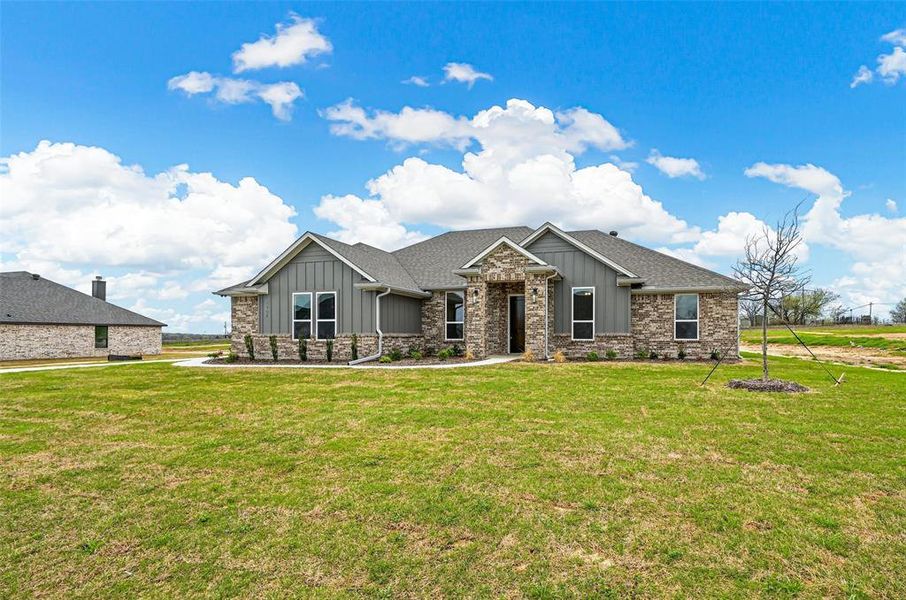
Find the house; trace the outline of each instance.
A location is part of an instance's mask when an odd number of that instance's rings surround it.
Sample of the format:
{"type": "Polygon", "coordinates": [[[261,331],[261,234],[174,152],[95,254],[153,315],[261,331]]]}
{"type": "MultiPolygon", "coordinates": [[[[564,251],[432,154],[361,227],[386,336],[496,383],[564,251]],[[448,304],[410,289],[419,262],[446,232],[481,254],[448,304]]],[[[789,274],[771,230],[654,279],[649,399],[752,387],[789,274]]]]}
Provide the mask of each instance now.
{"type": "Polygon", "coordinates": [[[109,355],[160,354],[162,341],[161,329],[165,324],[112,304],[106,301],[106,283],[100,276],[92,281],[92,295],[88,295],[28,272],[18,271],[0,273],[0,360],[36,359],[99,356],[109,355]]]}
{"type": "Polygon", "coordinates": [[[250,333],[258,356],[270,356],[268,337],[276,335],[280,357],[294,358],[299,338],[307,339],[309,357],[323,357],[326,341],[333,338],[334,352],[341,359],[349,359],[352,334],[356,334],[360,357],[372,358],[391,348],[462,346],[476,357],[530,351],[540,359],[559,350],[572,357],[583,357],[590,351],[614,351],[621,357],[630,357],[641,350],[675,358],[682,348],[689,357],[708,357],[712,351],[738,356],[738,294],[746,288],[738,281],[619,238],[616,233],[591,230],[566,232],[549,223],[537,229],[514,227],[448,232],[390,253],[362,243],[350,245],[309,231],[251,279],[213,293],[232,298],[232,350],[246,356],[244,337],[250,333]]]}

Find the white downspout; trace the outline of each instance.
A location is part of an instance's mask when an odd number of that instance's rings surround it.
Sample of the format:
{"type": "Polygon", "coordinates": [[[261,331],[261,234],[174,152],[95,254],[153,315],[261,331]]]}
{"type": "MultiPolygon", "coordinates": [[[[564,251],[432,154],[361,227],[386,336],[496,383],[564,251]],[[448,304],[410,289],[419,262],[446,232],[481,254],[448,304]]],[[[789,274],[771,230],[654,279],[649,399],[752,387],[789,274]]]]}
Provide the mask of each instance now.
{"type": "Polygon", "coordinates": [[[355,365],[370,361],[376,360],[382,356],[382,350],[383,334],[380,323],[380,299],[390,293],[390,289],[388,286],[385,291],[379,294],[375,297],[376,319],[376,331],[378,335],[378,341],[377,350],[375,354],[347,362],[348,365],[355,365]]]}

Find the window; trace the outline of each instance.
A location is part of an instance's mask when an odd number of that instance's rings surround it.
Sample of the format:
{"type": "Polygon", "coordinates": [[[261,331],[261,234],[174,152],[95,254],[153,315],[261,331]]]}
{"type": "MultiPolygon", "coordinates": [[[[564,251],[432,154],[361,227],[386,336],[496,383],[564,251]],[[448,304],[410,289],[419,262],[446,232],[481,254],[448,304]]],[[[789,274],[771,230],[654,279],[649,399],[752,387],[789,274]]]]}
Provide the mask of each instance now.
{"type": "Polygon", "coordinates": [[[312,315],[311,306],[312,296],[311,292],[292,293],[292,334],[294,340],[306,338],[310,338],[312,334],[312,315]]]}
{"type": "Polygon", "coordinates": [[[94,334],[95,340],[95,348],[100,349],[104,349],[108,348],[108,326],[95,326],[95,330],[94,334]]]}
{"type": "Polygon", "coordinates": [[[698,294],[677,294],[675,297],[675,340],[699,340],[699,299],[698,294]]]}
{"type": "Polygon", "coordinates": [[[336,334],[336,292],[319,292],[316,294],[317,300],[317,339],[322,340],[335,338],[336,334]]]}
{"type": "Polygon", "coordinates": [[[595,289],[592,287],[574,287],[572,290],[572,340],[594,340],[594,297],[595,289]]]}
{"type": "Polygon", "coordinates": [[[464,336],[464,297],[462,292],[446,292],[446,297],[445,304],[446,308],[445,327],[445,339],[450,341],[457,340],[462,340],[464,336]]]}

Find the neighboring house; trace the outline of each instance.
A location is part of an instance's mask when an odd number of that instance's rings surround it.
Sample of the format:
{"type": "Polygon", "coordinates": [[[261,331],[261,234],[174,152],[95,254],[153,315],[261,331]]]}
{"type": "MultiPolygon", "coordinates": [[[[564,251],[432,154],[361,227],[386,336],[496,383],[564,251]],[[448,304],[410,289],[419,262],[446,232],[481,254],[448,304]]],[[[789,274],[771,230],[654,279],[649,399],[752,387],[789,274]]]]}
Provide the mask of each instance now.
{"type": "Polygon", "coordinates": [[[92,282],[92,296],[24,271],[0,273],[0,360],[33,359],[143,354],[159,354],[161,350],[161,329],[165,324],[112,304],[106,302],[106,282],[99,277],[92,282]]]}
{"type": "Polygon", "coordinates": [[[706,357],[714,350],[738,356],[738,294],[746,287],[727,277],[596,230],[565,232],[548,223],[537,229],[518,227],[448,232],[390,253],[361,243],[351,245],[307,232],[251,280],[214,293],[232,298],[232,351],[245,356],[244,336],[251,333],[257,356],[270,357],[268,336],[277,336],[280,357],[293,358],[299,337],[307,339],[309,356],[322,357],[327,339],[334,338],[336,356],[348,360],[352,333],[357,335],[360,358],[390,348],[462,346],[477,357],[530,350],[540,359],[559,350],[572,357],[583,357],[592,349],[602,355],[610,349],[627,358],[644,349],[674,358],[681,347],[689,357],[706,357]]]}

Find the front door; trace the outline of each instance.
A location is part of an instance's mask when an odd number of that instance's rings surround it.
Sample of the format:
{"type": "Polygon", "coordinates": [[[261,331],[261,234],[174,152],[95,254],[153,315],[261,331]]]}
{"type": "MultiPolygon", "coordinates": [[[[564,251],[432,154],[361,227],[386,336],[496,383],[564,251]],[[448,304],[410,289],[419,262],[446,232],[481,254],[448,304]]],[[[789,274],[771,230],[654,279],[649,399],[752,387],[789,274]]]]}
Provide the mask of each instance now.
{"type": "Polygon", "coordinates": [[[510,353],[522,353],[525,349],[525,296],[521,295],[509,296],[509,332],[508,349],[510,353]]]}

